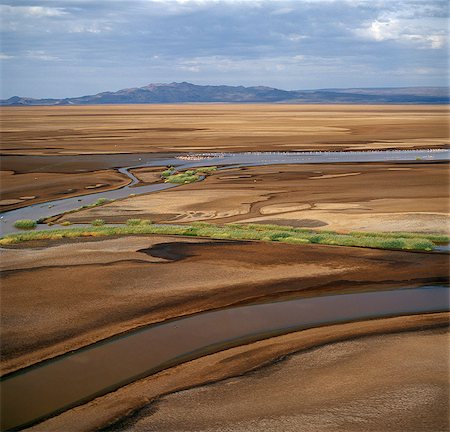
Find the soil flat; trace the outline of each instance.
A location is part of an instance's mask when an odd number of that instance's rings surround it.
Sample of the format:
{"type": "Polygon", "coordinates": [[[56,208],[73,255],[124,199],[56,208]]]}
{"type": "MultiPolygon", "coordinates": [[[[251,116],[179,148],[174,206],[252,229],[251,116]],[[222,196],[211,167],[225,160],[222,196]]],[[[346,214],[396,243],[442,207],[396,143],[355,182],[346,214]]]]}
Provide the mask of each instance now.
{"type": "MultiPolygon", "coordinates": [[[[277,243],[216,241],[168,236],[131,237],[33,242],[1,250],[2,348],[2,373],[10,372],[143,325],[231,305],[300,297],[397,288],[449,282],[449,255],[313,245],[292,245],[277,243]]],[[[227,350],[163,371],[33,427],[37,431],[94,431],[144,406],[144,411],[117,424],[115,430],[223,430],[234,431],[271,430],[340,431],[430,431],[447,430],[448,409],[441,403],[448,400],[448,358],[444,352],[448,344],[443,332],[414,333],[343,342],[354,337],[443,326],[448,322],[448,314],[430,314],[311,329],[227,350]],[[237,376],[293,353],[329,343],[334,344],[295,355],[290,359],[247,376],[169,396],[154,404],[148,404],[165,394],[237,376]]],[[[69,196],[119,188],[130,181],[113,169],[151,161],[158,165],[169,154],[195,152],[412,149],[448,148],[448,106],[254,105],[170,105],[1,108],[2,165],[0,211],[69,196]]],[[[217,172],[201,182],[119,201],[68,215],[65,219],[83,223],[99,218],[118,223],[137,216],[159,222],[186,223],[199,220],[221,223],[245,221],[337,230],[444,232],[449,231],[448,164],[419,160],[415,163],[354,163],[269,166],[237,168],[217,172]]],[[[143,183],[158,182],[159,168],[133,170],[143,183]]]]}
{"type": "Polygon", "coordinates": [[[342,292],[424,285],[448,280],[448,257],[444,254],[413,253],[314,245],[295,245],[252,242],[231,242],[172,237],[149,236],[74,242],[66,244],[40,243],[31,248],[1,249],[3,270],[1,287],[2,309],[2,363],[3,373],[142,325],[238,303],[342,292]]]}
{"type": "Polygon", "coordinates": [[[48,173],[44,172],[26,173],[17,174],[11,171],[0,171],[1,192],[0,195],[0,210],[5,211],[38,203],[57,199],[83,195],[95,192],[101,192],[122,187],[129,183],[130,179],[124,175],[111,170],[103,170],[84,173],[48,173]]]}
{"type": "Polygon", "coordinates": [[[444,147],[449,144],[447,119],[449,107],[408,105],[396,106],[319,105],[273,105],[196,104],[192,105],[139,105],[52,107],[1,107],[2,154],[24,154],[31,155],[109,153],[220,151],[329,150],[444,147]]]}
{"type": "MultiPolygon", "coordinates": [[[[423,357],[422,369],[414,368],[415,379],[423,381],[433,375],[433,384],[445,385],[449,362],[442,362],[448,347],[448,340],[442,340],[439,330],[432,333],[435,344],[431,348],[432,359],[420,352],[421,338],[426,333],[418,333],[416,338],[412,333],[407,334],[407,348],[401,334],[394,336],[406,350],[397,350],[395,359],[389,355],[387,367],[380,367],[381,363],[377,360],[366,366],[369,370],[367,381],[359,369],[353,370],[347,375],[342,374],[342,360],[350,359],[353,366],[358,365],[358,353],[363,354],[363,363],[367,358],[367,352],[383,354],[384,336],[362,340],[367,349],[363,349],[356,338],[400,332],[448,327],[448,313],[441,313],[380,319],[321,327],[288,334],[218,352],[168,369],[138,381],[35,426],[29,431],[44,432],[67,430],[78,432],[92,430],[112,431],[151,430],[156,424],[163,429],[171,427],[178,420],[171,414],[165,424],[161,419],[159,408],[164,414],[166,401],[169,406],[187,397],[189,407],[191,391],[183,392],[166,399],[160,397],[174,392],[234,377],[239,377],[212,386],[198,388],[213,396],[213,402],[217,402],[217,394],[225,386],[225,395],[229,396],[234,384],[256,382],[257,395],[261,395],[257,379],[273,376],[273,371],[282,372],[285,362],[278,362],[294,352],[301,363],[305,355],[307,362],[315,352],[335,353],[342,345],[326,345],[346,341],[344,347],[351,351],[349,356],[332,356],[328,360],[319,355],[320,362],[301,367],[302,373],[306,374],[306,387],[311,388],[311,377],[325,371],[324,380],[328,390],[334,383],[333,396],[328,391],[320,397],[319,390],[313,389],[313,404],[309,403],[309,398],[291,400],[290,396],[276,388],[269,399],[266,392],[263,397],[270,405],[271,396],[275,398],[275,406],[280,407],[280,396],[287,398],[290,410],[300,414],[305,408],[314,410],[307,425],[322,425],[323,416],[317,415],[323,407],[331,413],[347,404],[347,415],[352,409],[352,402],[356,402],[348,390],[353,385],[358,393],[365,388],[373,392],[377,390],[373,375],[385,376],[404,365],[421,363],[418,354],[423,357]],[[325,350],[306,351],[323,346],[325,350]],[[356,350],[350,340],[357,340],[356,350]],[[336,380],[327,382],[326,377],[336,380]],[[319,368],[315,374],[313,367],[319,368]],[[333,372],[335,365],[340,366],[333,372]],[[252,370],[256,372],[244,375],[252,370]]],[[[242,418],[242,409],[249,406],[248,418],[253,416],[257,410],[262,408],[259,398],[248,403],[248,385],[242,397],[233,401],[227,398],[227,404],[218,410],[220,415],[237,401],[243,402],[243,406],[237,408],[236,413],[242,418]]],[[[211,430],[211,418],[207,408],[202,408],[197,424],[192,418],[193,413],[184,411],[189,422],[185,426],[189,429],[194,425],[200,430],[211,430]]],[[[446,407],[441,404],[432,410],[435,417],[430,424],[434,427],[446,421],[446,407]]],[[[365,423],[371,425],[378,421],[379,430],[385,430],[386,420],[379,417],[376,402],[372,400],[373,414],[365,423]]],[[[338,416],[329,417],[331,430],[335,429],[344,420],[338,416]]],[[[283,409],[277,412],[272,409],[272,422],[279,426],[283,409]]],[[[237,429],[233,414],[223,423],[232,430],[237,429]]],[[[299,373],[293,373],[293,384],[302,388],[303,380],[299,373]]],[[[403,414],[395,410],[403,408],[397,402],[392,405],[391,413],[398,418],[403,414]]],[[[404,384],[411,379],[406,372],[409,368],[403,368],[400,380],[396,377],[396,382],[406,378],[404,384]]],[[[361,408],[357,406],[349,419],[357,418],[361,408]]],[[[387,383],[381,382],[378,388],[382,391],[387,383]]],[[[273,381],[267,388],[274,390],[273,381]]],[[[293,394],[298,395],[299,389],[295,389],[293,394]]],[[[412,394],[417,403],[416,394],[412,394]]]]}
{"type": "MultiPolygon", "coordinates": [[[[62,219],[74,222],[87,222],[99,218],[112,222],[122,222],[131,217],[149,218],[157,222],[176,223],[188,223],[194,221],[206,221],[222,223],[244,221],[336,230],[436,232],[449,232],[449,199],[448,188],[449,172],[447,163],[344,163],[342,164],[278,165],[236,168],[216,172],[204,181],[153,194],[137,196],[95,208],[71,214],[62,219]]],[[[146,182],[155,178],[155,170],[139,169],[132,172],[146,182]]]]}
{"type": "Polygon", "coordinates": [[[113,429],[117,431],[217,431],[304,431],[309,432],[338,431],[342,432],[375,431],[411,432],[420,431],[443,431],[448,429],[448,404],[449,393],[448,382],[448,333],[439,331],[399,335],[386,335],[328,345],[305,353],[295,355],[284,361],[240,378],[234,378],[212,385],[193,389],[171,395],[153,404],[125,426],[113,429]]]}

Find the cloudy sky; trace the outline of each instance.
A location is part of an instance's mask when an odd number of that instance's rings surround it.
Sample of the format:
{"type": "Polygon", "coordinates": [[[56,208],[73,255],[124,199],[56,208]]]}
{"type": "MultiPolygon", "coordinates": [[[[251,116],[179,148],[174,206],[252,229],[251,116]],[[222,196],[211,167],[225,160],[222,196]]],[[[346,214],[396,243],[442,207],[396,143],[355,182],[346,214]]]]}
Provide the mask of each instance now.
{"type": "Polygon", "coordinates": [[[287,89],[304,89],[337,87],[434,86],[447,85],[448,33],[448,0],[240,0],[0,0],[1,28],[1,45],[0,56],[2,85],[1,96],[62,97],[77,96],[161,82],[188,81],[197,84],[263,85],[287,89]]]}

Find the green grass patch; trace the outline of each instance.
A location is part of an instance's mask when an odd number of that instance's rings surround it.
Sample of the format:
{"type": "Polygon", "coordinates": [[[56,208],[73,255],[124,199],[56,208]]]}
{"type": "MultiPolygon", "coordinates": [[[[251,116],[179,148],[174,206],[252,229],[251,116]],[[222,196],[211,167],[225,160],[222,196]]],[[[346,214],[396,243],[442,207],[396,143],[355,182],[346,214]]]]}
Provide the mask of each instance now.
{"type": "Polygon", "coordinates": [[[93,220],[91,223],[92,226],[96,227],[105,225],[105,221],[101,219],[95,219],[97,220],[93,220]]]}
{"type": "Polygon", "coordinates": [[[196,167],[195,172],[199,174],[203,174],[207,175],[217,170],[217,168],[216,166],[212,166],[210,167],[203,167],[197,168],[196,167]]]}
{"type": "Polygon", "coordinates": [[[202,222],[198,222],[188,226],[162,225],[152,225],[150,221],[138,219],[129,219],[124,226],[105,226],[105,221],[98,219],[93,221],[91,227],[62,229],[47,231],[37,231],[26,233],[11,234],[0,239],[0,245],[12,244],[31,240],[69,238],[88,236],[137,235],[157,234],[162,235],[177,235],[218,239],[243,240],[255,240],[273,242],[279,242],[291,244],[315,244],[374,248],[383,249],[413,250],[430,251],[435,247],[434,239],[438,238],[440,242],[443,236],[423,234],[414,237],[415,233],[401,233],[402,237],[397,233],[390,234],[386,233],[347,233],[325,232],[273,225],[245,224],[230,224],[221,226],[202,222]]]}
{"type": "Polygon", "coordinates": [[[165,182],[181,184],[193,183],[199,180],[200,176],[196,174],[187,174],[187,172],[185,173],[181,173],[170,175],[165,178],[165,182]]]}
{"type": "Polygon", "coordinates": [[[217,167],[213,166],[214,167],[203,167],[194,169],[190,169],[183,172],[179,172],[173,167],[169,167],[161,173],[161,177],[163,178],[165,182],[180,184],[184,184],[196,182],[200,179],[200,176],[206,176],[217,170],[217,167]]]}
{"type": "Polygon", "coordinates": [[[143,219],[128,219],[125,223],[129,226],[148,225],[152,224],[152,221],[143,219]]]}
{"type": "Polygon", "coordinates": [[[176,171],[174,167],[169,167],[161,173],[161,177],[166,178],[176,173],[176,171]]]}
{"type": "Polygon", "coordinates": [[[18,229],[26,230],[30,230],[36,228],[37,224],[38,223],[34,220],[28,219],[23,219],[19,220],[16,220],[14,223],[14,227],[18,229]]]}

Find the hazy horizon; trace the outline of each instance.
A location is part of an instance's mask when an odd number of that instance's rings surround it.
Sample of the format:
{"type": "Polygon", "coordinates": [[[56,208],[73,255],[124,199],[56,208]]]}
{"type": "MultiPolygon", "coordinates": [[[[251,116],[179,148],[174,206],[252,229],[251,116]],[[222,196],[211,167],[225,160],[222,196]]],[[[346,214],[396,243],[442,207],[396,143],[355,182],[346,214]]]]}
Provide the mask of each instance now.
{"type": "MultiPolygon", "coordinates": [[[[410,89],[419,88],[439,88],[450,89],[450,86],[415,86],[395,87],[391,87],[388,86],[384,87],[366,87],[356,88],[334,87],[310,89],[299,89],[277,88],[275,89],[289,91],[329,90],[350,90],[354,89],[369,90],[383,90],[407,88],[412,88],[410,89]]],[[[101,92],[90,94],[81,94],[74,96],[68,96],[59,98],[43,97],[34,99],[67,99],[95,95],[101,93],[101,92]]],[[[141,87],[145,87],[148,85],[156,85],[167,86],[171,84],[183,84],[181,83],[194,84],[186,81],[180,81],[182,82],[160,83],[149,83],[141,87]]],[[[121,89],[110,89],[104,92],[112,92],[112,93],[123,90],[138,88],[139,87],[134,86],[121,89]]],[[[199,86],[223,86],[226,84],[195,84],[199,86]]],[[[14,95],[9,97],[1,100],[6,100],[10,98],[15,97],[28,98],[28,95],[14,95]]],[[[226,85],[228,86],[237,87],[242,86],[241,84],[234,85],[226,85]]],[[[256,85],[253,87],[264,87],[266,86],[256,85]]],[[[252,87],[250,86],[243,86],[244,87],[252,87]]]]}
{"type": "Polygon", "coordinates": [[[2,86],[0,96],[3,100],[13,96],[40,98],[66,98],[144,86],[153,83],[188,82],[199,85],[224,85],[265,86],[288,90],[303,90],[333,88],[375,88],[425,86],[448,87],[448,3],[442,0],[421,1],[413,0],[386,1],[352,0],[256,0],[248,1],[226,0],[130,0],[126,2],[95,0],[0,0],[0,11],[2,20],[0,61],[2,86]]]}

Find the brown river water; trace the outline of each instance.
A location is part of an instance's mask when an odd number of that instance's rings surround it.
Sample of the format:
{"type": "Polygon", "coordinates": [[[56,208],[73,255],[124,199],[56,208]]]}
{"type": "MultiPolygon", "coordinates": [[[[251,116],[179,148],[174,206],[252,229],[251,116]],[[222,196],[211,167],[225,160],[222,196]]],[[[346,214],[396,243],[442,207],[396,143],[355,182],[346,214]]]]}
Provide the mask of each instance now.
{"type": "Polygon", "coordinates": [[[444,311],[449,310],[449,288],[441,286],[418,287],[386,291],[333,295],[235,307],[202,313],[143,328],[126,333],[1,377],[1,430],[16,430],[49,417],[168,367],[231,347],[303,329],[331,324],[393,316],[444,311]]]}

